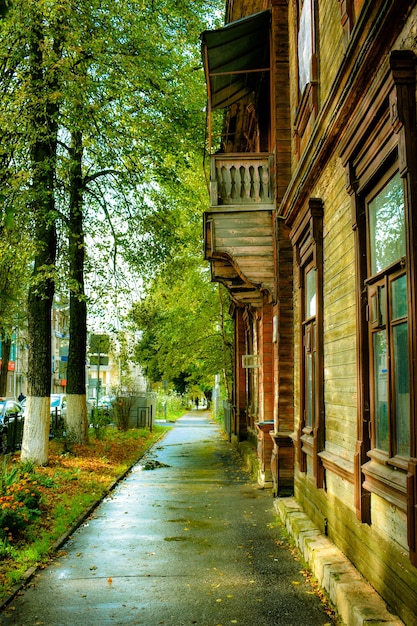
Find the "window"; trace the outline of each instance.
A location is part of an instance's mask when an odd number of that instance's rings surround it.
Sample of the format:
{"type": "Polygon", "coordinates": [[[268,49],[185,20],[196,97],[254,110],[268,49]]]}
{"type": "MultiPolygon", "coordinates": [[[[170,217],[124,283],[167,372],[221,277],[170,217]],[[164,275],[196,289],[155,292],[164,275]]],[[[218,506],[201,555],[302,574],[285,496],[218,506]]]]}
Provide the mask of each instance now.
{"type": "Polygon", "coordinates": [[[355,502],[358,518],[367,523],[372,523],[372,493],[383,499],[407,515],[407,539],[412,563],[417,566],[417,409],[416,395],[417,364],[417,210],[417,146],[415,94],[415,54],[406,50],[394,50],[386,59],[349,123],[348,131],[340,143],[340,156],[346,168],[348,192],[352,199],[352,215],[356,244],[356,266],[358,339],[357,344],[358,390],[358,433],[355,456],[355,502]]]}
{"type": "Polygon", "coordinates": [[[368,260],[369,276],[367,282],[369,314],[369,346],[371,370],[371,402],[372,446],[390,458],[399,457],[408,457],[410,452],[410,413],[407,279],[405,271],[405,228],[403,182],[397,171],[387,180],[382,180],[382,187],[367,199],[368,260]]]}
{"type": "Polygon", "coordinates": [[[317,114],[318,102],[318,81],[317,42],[315,0],[298,0],[297,39],[298,72],[299,86],[299,100],[294,127],[295,149],[297,156],[299,157],[310,134],[313,122],[317,114]]]}
{"type": "Polygon", "coordinates": [[[299,77],[299,87],[301,95],[309,82],[311,82],[311,77],[312,55],[313,51],[312,44],[312,9],[311,0],[304,0],[301,2],[298,32],[298,55],[299,77]]]}
{"type": "Polygon", "coordinates": [[[317,365],[317,350],[316,309],[316,271],[314,266],[309,265],[305,271],[304,278],[303,337],[304,356],[303,354],[305,390],[304,394],[305,400],[305,426],[307,430],[311,432],[316,421],[315,399],[316,395],[317,365]]]}
{"type": "Polygon", "coordinates": [[[323,449],[324,443],[323,363],[322,300],[322,225],[323,205],[320,199],[311,199],[298,226],[293,229],[291,236],[299,269],[300,305],[300,411],[298,434],[298,461],[301,472],[307,471],[309,457],[316,487],[322,487],[324,475],[322,463],[319,454],[323,449]]]}

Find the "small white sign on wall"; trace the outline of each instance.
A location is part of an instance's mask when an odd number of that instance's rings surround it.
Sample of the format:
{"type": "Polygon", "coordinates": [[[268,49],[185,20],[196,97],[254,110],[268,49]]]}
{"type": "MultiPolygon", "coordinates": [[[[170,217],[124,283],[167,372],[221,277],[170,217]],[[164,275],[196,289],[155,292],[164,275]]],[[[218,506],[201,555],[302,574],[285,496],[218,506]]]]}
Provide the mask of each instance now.
{"type": "Polygon", "coordinates": [[[258,368],[259,366],[259,355],[242,355],[242,367],[245,368],[258,368]]]}

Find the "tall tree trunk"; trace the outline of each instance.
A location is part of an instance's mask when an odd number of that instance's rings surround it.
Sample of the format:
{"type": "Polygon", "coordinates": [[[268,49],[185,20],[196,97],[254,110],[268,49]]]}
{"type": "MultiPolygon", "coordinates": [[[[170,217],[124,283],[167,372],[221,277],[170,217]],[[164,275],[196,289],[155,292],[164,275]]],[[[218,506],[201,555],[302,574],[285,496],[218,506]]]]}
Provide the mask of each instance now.
{"type": "Polygon", "coordinates": [[[51,314],[54,292],[54,274],[56,258],[56,242],[54,187],[56,161],[58,105],[56,99],[50,96],[57,90],[54,75],[47,75],[48,70],[44,68],[43,50],[44,44],[41,23],[41,17],[38,13],[34,18],[30,44],[30,82],[32,102],[31,167],[32,179],[31,202],[33,210],[34,228],[37,250],[28,300],[28,382],[27,415],[25,420],[21,456],[22,461],[30,461],[36,465],[45,465],[48,461],[48,448],[50,424],[51,362],[51,314]]]}
{"type": "Polygon", "coordinates": [[[82,162],[83,148],[81,131],[72,132],[70,176],[70,208],[69,231],[70,285],[70,332],[67,374],[67,430],[78,443],[86,443],[88,439],[88,420],[86,400],[86,380],[85,373],[87,329],[87,312],[84,289],[84,268],[85,246],[83,226],[82,195],[82,162]]]}
{"type": "Polygon", "coordinates": [[[0,397],[5,397],[7,393],[8,366],[9,364],[11,348],[11,338],[3,335],[2,340],[2,357],[1,361],[0,382],[0,397]]]}

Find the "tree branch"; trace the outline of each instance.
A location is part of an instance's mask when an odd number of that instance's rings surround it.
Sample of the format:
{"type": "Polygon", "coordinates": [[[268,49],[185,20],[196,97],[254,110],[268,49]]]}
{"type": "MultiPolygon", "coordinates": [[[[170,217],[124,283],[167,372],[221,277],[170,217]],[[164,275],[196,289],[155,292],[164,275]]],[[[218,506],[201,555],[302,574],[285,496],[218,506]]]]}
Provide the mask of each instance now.
{"type": "Polygon", "coordinates": [[[117,176],[121,175],[121,172],[117,170],[110,169],[106,169],[97,172],[91,175],[84,178],[84,186],[85,186],[89,183],[101,177],[106,176],[110,174],[119,175],[117,176]]]}

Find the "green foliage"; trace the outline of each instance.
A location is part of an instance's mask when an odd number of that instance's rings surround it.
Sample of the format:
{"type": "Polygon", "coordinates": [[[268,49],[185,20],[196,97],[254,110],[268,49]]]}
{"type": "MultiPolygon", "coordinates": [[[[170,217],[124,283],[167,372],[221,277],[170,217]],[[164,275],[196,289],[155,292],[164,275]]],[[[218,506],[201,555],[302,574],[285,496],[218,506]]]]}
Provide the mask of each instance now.
{"type": "Polygon", "coordinates": [[[183,396],[170,392],[172,393],[159,393],[157,397],[156,408],[156,418],[165,419],[171,421],[183,415],[186,408],[186,402],[183,396]]]}
{"type": "Polygon", "coordinates": [[[204,140],[206,92],[199,43],[199,33],[223,17],[223,0],[185,2],[181,0],[155,0],[150,2],[99,0],[14,0],[3,20],[0,47],[0,64],[2,152],[0,159],[0,195],[8,223],[11,216],[19,217],[30,233],[33,229],[32,217],[28,209],[41,189],[31,188],[30,151],[32,143],[58,128],[59,139],[55,163],[49,162],[48,167],[55,168],[55,208],[47,218],[58,225],[58,266],[47,269],[65,290],[68,286],[68,260],[66,256],[70,176],[75,156],[71,148],[71,137],[79,133],[82,163],[82,198],[88,246],[92,246],[89,257],[90,299],[99,308],[107,298],[111,301],[117,289],[129,293],[130,286],[123,264],[117,263],[121,256],[138,271],[151,272],[182,239],[176,225],[176,213],[184,208],[184,189],[190,188],[190,176],[194,178],[194,201],[199,187],[205,188],[201,164],[204,140]],[[30,47],[39,43],[38,89],[31,87],[34,57],[30,47]],[[33,123],[45,114],[42,125],[33,123]]]}
{"type": "Polygon", "coordinates": [[[39,516],[40,512],[39,507],[41,496],[41,489],[34,475],[25,471],[17,464],[8,469],[5,460],[0,474],[0,537],[3,553],[6,548],[9,541],[16,539],[19,535],[25,531],[30,523],[39,516]]]}
{"type": "Polygon", "coordinates": [[[101,334],[92,334],[90,338],[90,353],[95,354],[107,354],[110,349],[110,339],[109,335],[101,334]]]}
{"type": "MultiPolygon", "coordinates": [[[[49,395],[51,360],[45,349],[49,327],[36,322],[47,319],[54,291],[72,295],[79,302],[88,303],[89,313],[103,324],[119,326],[122,300],[135,301],[139,296],[133,284],[136,275],[151,280],[161,272],[179,271],[170,260],[189,253],[201,255],[199,229],[206,194],[203,167],[206,93],[198,34],[223,14],[223,0],[166,0],[114,2],[110,0],[13,0],[3,17],[0,44],[1,133],[0,178],[1,220],[13,242],[13,263],[0,257],[0,313],[7,310],[1,299],[2,292],[19,305],[29,289],[29,382],[38,384],[35,395],[49,395]],[[17,266],[21,257],[23,266],[6,287],[2,281],[2,267],[17,266]],[[82,268],[74,272],[74,256],[86,247],[86,295],[82,268]],[[80,218],[75,229],[74,206],[80,218]]],[[[84,389],[84,368],[68,368],[68,389],[84,389]]],[[[169,367],[177,378],[179,370],[188,374],[188,368],[171,363],[169,367]]],[[[73,314],[71,330],[77,328],[73,314]]],[[[11,320],[17,318],[11,306],[11,320]]],[[[70,350],[70,356],[83,352],[70,350]]],[[[192,371],[191,377],[202,379],[192,371]]]]}
{"type": "MultiPolygon", "coordinates": [[[[230,376],[233,341],[232,324],[228,314],[228,296],[224,290],[211,283],[208,271],[197,256],[179,255],[168,264],[149,288],[148,296],[133,309],[132,316],[133,323],[142,331],[142,337],[136,348],[136,358],[145,370],[147,377],[154,382],[165,380],[176,382],[178,387],[180,380],[187,388],[197,384],[202,391],[213,387],[214,375],[223,372],[226,378],[230,376]]],[[[184,392],[184,388],[179,388],[180,392],[184,392]]]]}
{"type": "Polygon", "coordinates": [[[105,438],[106,430],[107,426],[109,426],[112,421],[112,417],[108,411],[102,408],[94,408],[92,412],[92,425],[96,439],[100,439],[101,440],[105,438]]]}

